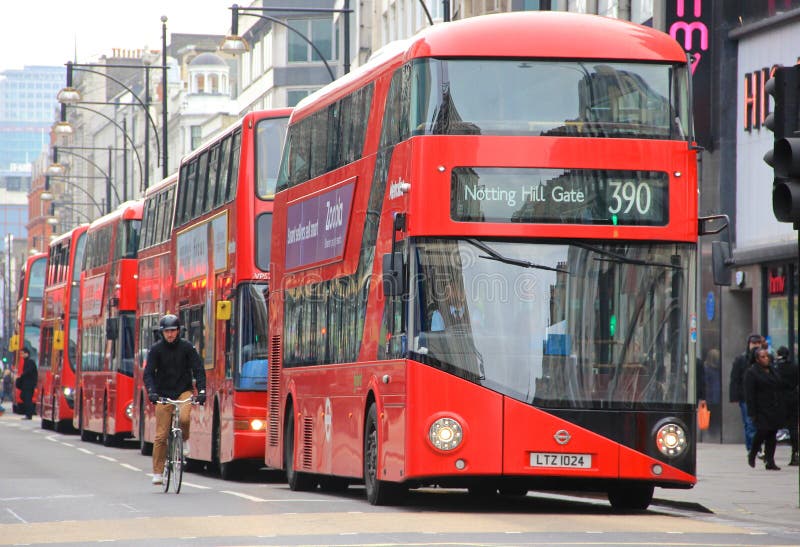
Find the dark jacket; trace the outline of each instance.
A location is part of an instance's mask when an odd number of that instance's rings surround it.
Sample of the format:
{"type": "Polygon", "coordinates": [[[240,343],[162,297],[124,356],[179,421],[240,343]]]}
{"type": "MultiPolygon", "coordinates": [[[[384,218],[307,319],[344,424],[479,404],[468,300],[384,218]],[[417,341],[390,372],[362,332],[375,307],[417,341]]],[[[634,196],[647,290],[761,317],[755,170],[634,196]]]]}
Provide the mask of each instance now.
{"type": "Polygon", "coordinates": [[[148,393],[175,399],[182,393],[192,389],[192,378],[195,378],[197,390],[204,390],[206,386],[206,378],[204,369],[199,355],[191,343],[178,337],[171,345],[164,340],[159,341],[150,348],[147,355],[147,362],[144,372],[143,379],[148,393]]]}
{"type": "Polygon", "coordinates": [[[773,364],[766,369],[755,363],[747,369],[744,382],[746,401],[748,413],[757,429],[762,430],[776,430],[782,428],[785,422],[785,413],[782,395],[783,384],[773,364]]]}
{"type": "Polygon", "coordinates": [[[37,368],[34,362],[31,358],[28,358],[23,361],[23,370],[17,381],[18,382],[18,386],[21,392],[27,392],[32,394],[37,385],[38,379],[38,375],[37,368]]]}
{"type": "Polygon", "coordinates": [[[777,358],[775,366],[779,376],[783,382],[782,396],[783,396],[784,409],[786,413],[786,425],[795,426],[798,422],[798,366],[787,358],[777,358]]]}
{"type": "Polygon", "coordinates": [[[745,401],[744,380],[745,373],[749,366],[750,358],[749,352],[745,351],[736,357],[732,365],[730,376],[729,393],[729,402],[736,403],[740,401],[745,401]]]}

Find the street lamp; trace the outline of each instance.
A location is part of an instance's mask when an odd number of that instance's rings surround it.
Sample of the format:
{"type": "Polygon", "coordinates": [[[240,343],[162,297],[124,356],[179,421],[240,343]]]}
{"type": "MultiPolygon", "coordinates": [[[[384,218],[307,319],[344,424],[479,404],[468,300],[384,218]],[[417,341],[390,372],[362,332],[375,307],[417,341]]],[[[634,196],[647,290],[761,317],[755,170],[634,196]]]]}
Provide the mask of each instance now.
{"type": "MultiPolygon", "coordinates": [[[[157,149],[161,157],[162,174],[165,179],[168,175],[168,151],[167,140],[168,126],[167,122],[168,118],[167,108],[168,98],[166,39],[166,27],[167,17],[162,15],[162,47],[161,66],[153,66],[145,64],[141,66],[110,64],[91,64],[67,62],[67,78],[66,87],[57,92],[57,99],[62,104],[61,115],[61,120],[53,129],[58,134],[72,134],[73,128],[67,125],[65,106],[70,105],[76,107],[78,103],[83,102],[80,91],[73,86],[73,72],[76,70],[96,74],[112,81],[127,91],[136,102],[130,104],[130,106],[141,106],[150,125],[145,124],[144,146],[145,150],[145,161],[144,190],[149,186],[149,129],[151,125],[155,135],[157,149]],[[157,127],[150,113],[149,80],[150,70],[162,70],[162,135],[160,143],[157,127]],[[145,96],[144,101],[128,86],[119,80],[94,68],[104,68],[145,69],[145,96]]],[[[97,103],[87,102],[83,104],[116,104],[105,102],[97,103]]]]}
{"type": "Polygon", "coordinates": [[[344,51],[343,68],[346,75],[350,70],[350,15],[352,11],[349,7],[349,0],[344,0],[344,9],[314,8],[288,8],[278,7],[274,8],[262,7],[241,7],[235,4],[229,8],[232,12],[231,35],[226,36],[220,46],[221,51],[231,54],[239,54],[250,50],[249,45],[245,39],[238,34],[238,18],[239,14],[252,16],[270,21],[286,28],[294,33],[311,46],[324,64],[333,82],[336,78],[333,71],[322,53],[312,41],[304,34],[280,19],[264,14],[265,12],[302,13],[324,13],[333,14],[340,13],[344,14],[344,51]]]}
{"type": "MultiPolygon", "coordinates": [[[[70,149],[59,148],[61,151],[84,160],[94,167],[102,176],[106,183],[105,194],[106,192],[106,203],[105,214],[111,213],[112,207],[111,192],[112,188],[111,179],[112,155],[112,147],[108,146],[108,163],[109,161],[108,171],[105,171],[101,168],[93,161],[87,157],[77,153],[70,149]]],[[[113,189],[118,202],[120,202],[119,194],[115,186],[113,189]]],[[[87,148],[91,150],[96,150],[100,148],[87,148]]],[[[82,149],[84,147],[75,147],[78,149],[82,149]]]]}

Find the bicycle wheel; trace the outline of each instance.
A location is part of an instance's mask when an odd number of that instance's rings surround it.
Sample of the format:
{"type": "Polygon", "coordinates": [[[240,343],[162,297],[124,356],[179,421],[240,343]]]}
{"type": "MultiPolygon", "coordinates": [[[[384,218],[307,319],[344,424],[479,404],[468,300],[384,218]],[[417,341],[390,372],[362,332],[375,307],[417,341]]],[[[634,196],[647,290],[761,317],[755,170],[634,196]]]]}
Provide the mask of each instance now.
{"type": "Polygon", "coordinates": [[[170,483],[172,467],[171,457],[172,453],[172,448],[173,442],[172,433],[168,438],[167,445],[166,460],[165,458],[164,470],[162,475],[163,485],[163,492],[168,492],[170,483]]]}
{"type": "Polygon", "coordinates": [[[182,482],[183,468],[183,442],[181,430],[176,430],[174,434],[172,449],[170,458],[172,462],[172,475],[173,490],[177,495],[180,491],[182,482]]]}

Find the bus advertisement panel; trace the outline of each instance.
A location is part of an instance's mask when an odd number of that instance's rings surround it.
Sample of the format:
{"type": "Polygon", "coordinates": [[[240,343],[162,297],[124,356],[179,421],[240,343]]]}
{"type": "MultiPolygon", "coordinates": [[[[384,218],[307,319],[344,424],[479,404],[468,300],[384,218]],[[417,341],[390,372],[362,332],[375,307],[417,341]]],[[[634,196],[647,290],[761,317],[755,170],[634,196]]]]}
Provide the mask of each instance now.
{"type": "Polygon", "coordinates": [[[159,320],[164,314],[175,311],[173,292],[175,282],[171,235],[172,231],[177,178],[176,174],[147,189],[144,198],[142,224],[138,253],[138,293],[136,315],[137,325],[136,330],[133,390],[132,434],[139,442],[141,454],[151,455],[155,429],[154,405],[150,404],[143,379],[143,374],[148,349],[157,341],[159,320]]]}
{"type": "Polygon", "coordinates": [[[38,411],[42,429],[71,430],[74,410],[75,376],[77,357],[78,323],[78,312],[80,293],[80,273],[88,224],[81,224],[50,242],[46,273],[41,324],[41,334],[38,367],[39,396],[38,401],[38,411]]]}
{"type": "MultiPolygon", "coordinates": [[[[23,363],[21,349],[27,348],[34,362],[38,364],[42,311],[42,306],[47,258],[47,253],[37,253],[27,258],[19,276],[14,334],[10,341],[9,350],[13,352],[13,369],[15,377],[19,377],[23,369],[23,363]]],[[[12,408],[15,413],[22,413],[21,405],[20,390],[15,388],[12,408]]],[[[38,393],[34,393],[33,402],[38,401],[38,393]]]]}
{"type": "Polygon", "coordinates": [[[77,407],[74,423],[84,441],[100,439],[105,446],[116,445],[131,435],[132,428],[134,364],[138,266],[137,255],[142,216],[142,201],[130,201],[121,204],[116,210],[92,222],[87,231],[86,254],[81,273],[82,292],[80,316],[80,362],[76,379],[77,407]]]}
{"type": "Polygon", "coordinates": [[[647,508],[655,487],[691,488],[695,479],[694,341],[698,222],[696,151],[691,138],[689,67],[683,50],[667,34],[614,19],[559,12],[528,12],[484,16],[433,26],[300,102],[291,117],[275,200],[271,262],[270,327],[266,465],[286,469],[291,489],[338,489],[363,480],[370,504],[391,503],[411,488],[429,485],[466,488],[474,494],[520,495],[531,489],[579,489],[605,492],[615,509],[647,508]]]}
{"type": "Polygon", "coordinates": [[[267,300],[269,276],[269,246],[271,239],[272,205],[283,143],[290,109],[251,112],[181,161],[173,233],[175,267],[174,310],[181,322],[183,334],[198,350],[206,370],[207,404],[193,410],[189,446],[189,461],[208,462],[226,479],[250,467],[264,467],[268,323],[267,318],[267,300]]]}

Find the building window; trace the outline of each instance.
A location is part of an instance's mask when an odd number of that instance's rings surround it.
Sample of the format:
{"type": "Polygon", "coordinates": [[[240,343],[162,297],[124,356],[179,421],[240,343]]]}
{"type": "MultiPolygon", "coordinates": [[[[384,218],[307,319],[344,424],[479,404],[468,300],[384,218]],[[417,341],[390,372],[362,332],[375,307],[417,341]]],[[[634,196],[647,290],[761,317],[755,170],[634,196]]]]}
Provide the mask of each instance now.
{"type": "Polygon", "coordinates": [[[194,150],[200,146],[201,142],[201,127],[196,125],[190,127],[191,133],[191,149],[194,150]]]}
{"type": "MultiPolygon", "coordinates": [[[[331,60],[335,59],[334,36],[334,25],[331,19],[290,19],[285,22],[313,43],[326,60],[331,60]]],[[[289,63],[321,61],[320,57],[311,45],[295,32],[287,29],[288,37],[287,55],[289,63]]]]}

